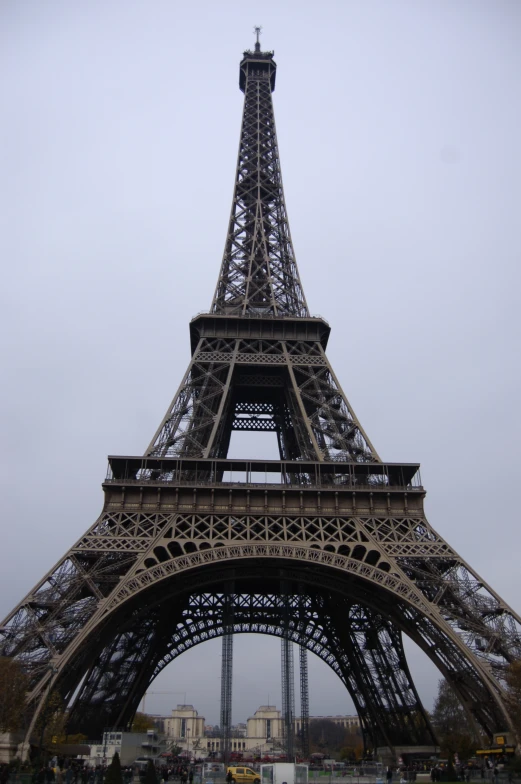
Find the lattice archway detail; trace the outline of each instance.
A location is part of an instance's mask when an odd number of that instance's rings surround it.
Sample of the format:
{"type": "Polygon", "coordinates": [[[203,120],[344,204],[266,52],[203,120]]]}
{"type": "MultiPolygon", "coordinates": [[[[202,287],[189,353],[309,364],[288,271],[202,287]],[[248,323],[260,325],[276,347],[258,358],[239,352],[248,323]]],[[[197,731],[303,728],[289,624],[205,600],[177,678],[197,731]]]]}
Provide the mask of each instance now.
{"type": "MultiPolygon", "coordinates": [[[[444,674],[450,677],[455,668],[467,670],[467,683],[461,683],[465,700],[473,702],[471,693],[479,682],[486,685],[490,695],[496,703],[496,711],[503,714],[502,689],[490,669],[471,650],[443,617],[438,608],[429,603],[412,581],[395,565],[392,572],[362,560],[310,546],[275,543],[251,543],[237,542],[184,554],[145,568],[145,563],[159,547],[164,548],[164,542],[157,541],[142,558],[134,571],[121,579],[120,583],[87,624],[82,633],[66,652],[65,659],[71,658],[86,636],[94,633],[98,624],[105,624],[128,602],[135,602],[141,593],[170,579],[219,565],[228,566],[263,560],[280,562],[281,566],[295,564],[330,571],[346,578],[355,578],[378,590],[379,595],[386,594],[410,609],[410,616],[418,630],[416,639],[444,674]],[[452,647],[452,654],[441,658],[425,644],[426,639],[443,641],[445,648],[452,647]]],[[[378,552],[378,546],[367,542],[356,546],[367,558],[373,552],[378,552]]],[[[382,553],[382,564],[391,566],[382,553]]],[[[414,632],[407,627],[407,632],[414,638],[414,632]]],[[[485,692],[480,689],[480,701],[485,692]]],[[[458,671],[456,678],[462,678],[458,671]]]]}

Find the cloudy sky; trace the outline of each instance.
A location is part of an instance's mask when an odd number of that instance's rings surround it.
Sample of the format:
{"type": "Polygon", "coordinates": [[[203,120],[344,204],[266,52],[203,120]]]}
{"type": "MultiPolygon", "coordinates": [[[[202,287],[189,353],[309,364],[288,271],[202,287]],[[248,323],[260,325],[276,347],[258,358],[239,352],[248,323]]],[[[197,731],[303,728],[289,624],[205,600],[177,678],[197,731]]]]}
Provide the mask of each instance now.
{"type": "MultiPolygon", "coordinates": [[[[298,263],[311,311],[327,318],[333,328],[328,354],[353,406],[380,455],[388,461],[421,461],[430,522],[518,612],[521,586],[519,347],[521,176],[521,4],[516,0],[265,0],[261,7],[235,0],[4,0],[0,8],[0,217],[2,382],[1,386],[2,486],[0,616],[5,616],[99,515],[107,454],[142,454],[158,425],[189,361],[188,321],[210,304],[220,263],[230,206],[242,107],[237,70],[242,51],[253,44],[252,25],[263,24],[263,47],[274,50],[279,68],[274,99],[286,196],[298,263]]],[[[220,645],[217,641],[183,655],[158,678],[145,709],[163,713],[186,699],[213,723],[218,720],[220,645]]],[[[244,637],[236,639],[234,720],[243,720],[267,700],[280,706],[279,643],[274,639],[244,637]]],[[[311,662],[311,714],[352,712],[350,700],[326,665],[311,662]]],[[[412,647],[411,665],[427,708],[432,704],[438,674],[412,647]]],[[[231,457],[253,448],[233,439],[231,457]]],[[[261,443],[255,451],[270,456],[275,444],[261,443]]]]}

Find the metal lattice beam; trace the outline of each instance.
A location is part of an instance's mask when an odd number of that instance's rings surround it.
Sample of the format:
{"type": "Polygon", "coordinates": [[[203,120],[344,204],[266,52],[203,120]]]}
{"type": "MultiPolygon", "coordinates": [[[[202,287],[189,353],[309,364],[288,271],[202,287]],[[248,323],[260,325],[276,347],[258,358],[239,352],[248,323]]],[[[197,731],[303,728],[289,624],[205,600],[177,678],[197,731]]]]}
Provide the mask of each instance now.
{"type": "Polygon", "coordinates": [[[293,646],[291,636],[291,629],[292,603],[289,596],[289,587],[284,579],[281,584],[282,602],[282,627],[281,650],[281,676],[282,710],[284,740],[286,759],[291,762],[294,758],[294,726],[295,710],[294,687],[294,669],[293,646]]]}
{"type": "MultiPolygon", "coordinates": [[[[188,595],[181,603],[172,595],[162,593],[159,605],[148,601],[146,611],[148,626],[144,635],[133,644],[128,632],[123,633],[102,656],[98,666],[93,670],[72,711],[72,719],[89,711],[95,714],[98,707],[102,714],[109,706],[113,713],[108,725],[125,726],[148,684],[171,661],[194,645],[230,632],[224,620],[229,611],[226,605],[226,594],[205,593],[188,595]],[[137,646],[142,653],[137,663],[130,657],[137,646]],[[147,682],[140,680],[144,669],[149,674],[147,682]],[[128,679],[128,673],[135,672],[135,683],[128,679]],[[152,628],[157,630],[155,635],[149,635],[152,628]],[[173,618],[177,620],[172,631],[173,618]]],[[[284,627],[287,631],[286,638],[292,643],[297,642],[323,659],[337,674],[348,689],[358,709],[369,747],[381,742],[381,735],[374,735],[374,713],[381,709],[387,729],[385,737],[397,742],[406,738],[400,717],[403,712],[421,713],[422,708],[407,696],[411,692],[412,684],[401,684],[397,696],[388,695],[382,704],[381,696],[394,687],[388,677],[379,678],[378,672],[373,673],[374,693],[369,693],[366,700],[361,700],[351,673],[352,662],[342,649],[334,632],[328,604],[317,594],[303,594],[300,586],[298,595],[290,594],[286,608],[279,594],[237,594],[233,601],[233,633],[264,633],[283,637],[284,627]],[[389,708],[397,699],[400,707],[395,717],[389,708]]],[[[344,610],[354,648],[363,647],[366,636],[375,623],[375,616],[350,600],[344,610]]],[[[417,729],[424,744],[429,738],[428,733],[418,720],[417,729]]],[[[389,631],[395,637],[394,648],[403,652],[398,631],[389,631]]],[[[338,586],[328,586],[327,590],[338,590],[338,586]]],[[[385,625],[390,623],[379,619],[379,623],[385,625]]],[[[245,576],[238,576],[242,585],[245,576]]],[[[275,577],[274,589],[279,579],[275,577]]]]}
{"type": "Polygon", "coordinates": [[[232,715],[232,689],[233,667],[233,626],[229,621],[226,625],[226,631],[222,640],[222,657],[221,680],[221,703],[220,714],[222,746],[222,754],[223,762],[228,766],[230,758],[232,715]]]}
{"type": "Polygon", "coordinates": [[[300,738],[301,756],[308,760],[310,753],[309,720],[309,689],[308,666],[308,654],[306,646],[302,642],[299,646],[299,663],[300,685],[301,720],[300,731],[300,738]]]}
{"type": "Polygon", "coordinates": [[[271,53],[247,52],[241,64],[241,88],[245,94],[244,106],[235,184],[230,220],[221,270],[212,306],[212,312],[227,314],[259,314],[305,316],[309,315],[295,260],[284,197],[271,93],[274,88],[276,66],[271,53]]]}
{"type": "Polygon", "coordinates": [[[379,458],[356,416],[336,378],[318,338],[314,341],[276,341],[281,353],[273,353],[266,340],[261,341],[237,340],[228,340],[227,351],[207,351],[207,339],[200,338],[184,379],[147,451],[147,455],[154,457],[226,457],[232,429],[273,430],[278,433],[281,457],[292,459],[328,459],[375,463],[379,458]],[[239,371],[245,365],[256,368],[256,374],[245,376],[239,371]]]}
{"type": "Polygon", "coordinates": [[[303,584],[298,584],[299,599],[298,603],[299,625],[299,664],[300,686],[300,749],[301,755],[304,759],[308,759],[310,755],[309,712],[309,689],[308,666],[308,653],[306,645],[306,633],[307,621],[305,589],[303,584]]]}

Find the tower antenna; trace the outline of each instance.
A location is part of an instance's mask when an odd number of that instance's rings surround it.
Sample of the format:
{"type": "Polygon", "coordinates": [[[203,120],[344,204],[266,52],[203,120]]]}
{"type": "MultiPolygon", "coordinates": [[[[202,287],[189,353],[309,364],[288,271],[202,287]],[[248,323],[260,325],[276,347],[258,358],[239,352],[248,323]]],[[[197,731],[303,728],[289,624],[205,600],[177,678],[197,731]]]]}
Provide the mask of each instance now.
{"type": "Polygon", "coordinates": [[[257,25],[255,26],[254,27],[254,32],[256,35],[255,52],[260,52],[260,35],[262,30],[262,26],[257,25]]]}

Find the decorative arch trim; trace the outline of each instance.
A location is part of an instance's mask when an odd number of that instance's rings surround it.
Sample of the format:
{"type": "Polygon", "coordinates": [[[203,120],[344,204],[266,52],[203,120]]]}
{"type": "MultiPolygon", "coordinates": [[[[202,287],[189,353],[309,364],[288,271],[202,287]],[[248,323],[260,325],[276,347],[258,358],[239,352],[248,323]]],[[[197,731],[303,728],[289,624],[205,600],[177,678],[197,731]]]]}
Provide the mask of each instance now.
{"type": "Polygon", "coordinates": [[[388,572],[367,562],[324,550],[288,544],[275,544],[238,543],[183,555],[155,565],[139,573],[127,577],[101,611],[103,618],[109,614],[127,600],[160,581],[189,570],[225,561],[263,558],[291,560],[330,567],[369,581],[395,594],[428,616],[434,619],[434,615],[423,597],[409,582],[396,572],[388,572]]]}

